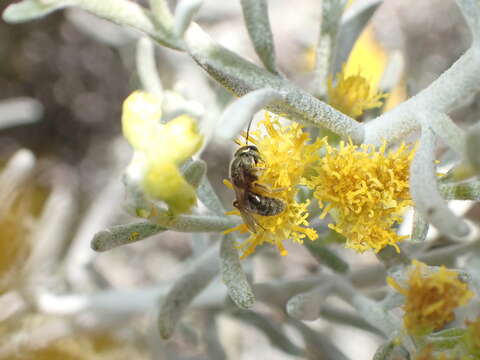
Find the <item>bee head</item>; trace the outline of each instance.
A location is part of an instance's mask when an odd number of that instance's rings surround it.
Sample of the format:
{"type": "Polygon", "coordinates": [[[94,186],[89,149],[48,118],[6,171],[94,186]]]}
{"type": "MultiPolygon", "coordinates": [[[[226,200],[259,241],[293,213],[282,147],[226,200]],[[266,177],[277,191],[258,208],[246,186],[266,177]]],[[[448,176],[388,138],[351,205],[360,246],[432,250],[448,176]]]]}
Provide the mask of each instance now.
{"type": "Polygon", "coordinates": [[[237,157],[241,157],[245,156],[246,157],[253,157],[255,160],[255,162],[260,159],[260,155],[257,147],[253,145],[246,145],[248,146],[243,146],[238,149],[233,156],[237,157]]]}

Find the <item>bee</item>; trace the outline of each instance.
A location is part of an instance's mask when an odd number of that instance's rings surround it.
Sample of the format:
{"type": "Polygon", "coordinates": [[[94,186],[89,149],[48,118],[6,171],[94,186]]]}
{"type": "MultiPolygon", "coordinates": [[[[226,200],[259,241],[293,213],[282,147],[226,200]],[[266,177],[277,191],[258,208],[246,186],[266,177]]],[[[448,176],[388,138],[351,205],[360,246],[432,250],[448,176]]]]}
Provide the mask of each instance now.
{"type": "MultiPolygon", "coordinates": [[[[272,216],[277,215],[284,211],[286,205],[284,201],[280,199],[263,195],[263,193],[272,193],[279,190],[272,190],[267,186],[257,182],[263,170],[261,166],[263,160],[257,147],[253,145],[245,145],[241,147],[235,152],[234,157],[230,165],[230,179],[234,189],[236,198],[232,205],[238,209],[245,223],[252,232],[257,232],[257,225],[261,227],[252,214],[257,214],[263,216],[272,216]]],[[[247,130],[246,142],[248,143],[248,135],[250,123],[247,130]]]]}

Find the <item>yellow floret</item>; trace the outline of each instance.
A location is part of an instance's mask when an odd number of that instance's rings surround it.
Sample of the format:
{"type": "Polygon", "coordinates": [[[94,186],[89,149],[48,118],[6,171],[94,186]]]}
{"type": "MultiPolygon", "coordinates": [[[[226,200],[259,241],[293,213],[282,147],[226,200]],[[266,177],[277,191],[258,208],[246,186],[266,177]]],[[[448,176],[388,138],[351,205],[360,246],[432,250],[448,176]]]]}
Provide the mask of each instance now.
{"type": "Polygon", "coordinates": [[[362,76],[360,71],[355,75],[346,76],[345,69],[336,75],[336,81],[335,85],[332,78],[329,79],[327,84],[328,88],[327,92],[328,98],[328,103],[333,107],[351,117],[356,118],[360,117],[366,110],[380,107],[382,104],[382,99],[386,98],[386,94],[377,92],[371,88],[369,81],[364,77],[362,76]]]}
{"type": "Polygon", "coordinates": [[[435,330],[441,329],[444,325],[455,319],[454,309],[465,304],[472,298],[473,294],[469,289],[467,284],[459,280],[457,272],[448,269],[443,266],[437,271],[433,272],[428,269],[426,265],[418,261],[413,260],[408,280],[404,288],[392,278],[386,279],[390,286],[405,296],[404,315],[404,323],[405,327],[409,333],[415,336],[423,336],[435,330]]]}
{"type": "Polygon", "coordinates": [[[143,150],[151,146],[158,134],[160,121],[162,113],[162,106],[161,99],[155,95],[140,91],[136,91],[127,97],[123,104],[122,119],[122,131],[124,136],[135,150],[143,150]]]}
{"type": "Polygon", "coordinates": [[[178,167],[186,160],[199,150],[203,142],[203,136],[199,133],[195,120],[189,116],[182,115],[164,124],[160,123],[161,111],[161,102],[159,98],[152,94],[136,91],[129,96],[124,102],[122,118],[122,126],[124,135],[135,150],[135,155],[131,162],[132,168],[138,169],[142,172],[139,185],[147,196],[165,202],[173,213],[180,213],[189,211],[196,203],[195,190],[183,177],[178,167]]]}
{"type": "Polygon", "coordinates": [[[372,249],[376,252],[389,245],[393,246],[399,251],[397,243],[407,237],[398,235],[393,228],[394,224],[402,221],[401,215],[405,208],[411,205],[412,201],[409,192],[409,168],[413,155],[413,150],[408,149],[403,143],[396,151],[386,153],[386,143],[377,150],[373,145],[364,145],[358,146],[348,143],[341,142],[338,149],[326,144],[325,154],[315,167],[316,174],[306,181],[306,185],[314,189],[314,197],[319,201],[319,205],[323,207],[322,218],[330,213],[335,223],[328,226],[347,238],[346,246],[360,252],[372,249]]]}

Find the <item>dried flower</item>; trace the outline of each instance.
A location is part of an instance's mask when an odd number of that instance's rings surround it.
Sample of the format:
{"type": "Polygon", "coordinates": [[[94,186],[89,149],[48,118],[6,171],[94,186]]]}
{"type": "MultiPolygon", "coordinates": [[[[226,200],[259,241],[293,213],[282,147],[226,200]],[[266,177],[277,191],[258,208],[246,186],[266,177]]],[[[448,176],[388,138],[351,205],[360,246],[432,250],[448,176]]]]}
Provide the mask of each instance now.
{"type": "Polygon", "coordinates": [[[328,90],[327,92],[329,104],[338,110],[353,118],[358,118],[363,114],[365,110],[377,108],[382,105],[382,99],[386,98],[387,95],[373,90],[368,80],[362,76],[360,71],[355,75],[346,75],[344,66],[341,72],[336,75],[336,83],[334,86],[332,78],[328,79],[328,90]]]}
{"type": "MultiPolygon", "coordinates": [[[[296,201],[297,187],[301,182],[307,169],[313,164],[319,160],[318,150],[324,142],[324,139],[310,144],[308,134],[303,131],[302,126],[296,123],[285,126],[281,125],[278,118],[267,113],[261,123],[267,132],[262,136],[259,131],[252,131],[248,139],[256,145],[263,159],[263,170],[257,182],[277,190],[273,196],[284,201],[287,206],[283,212],[274,216],[263,216],[252,214],[260,227],[256,233],[251,233],[248,239],[238,247],[243,250],[242,259],[254,252],[257,246],[266,242],[276,245],[282,255],[288,255],[283,245],[284,240],[289,239],[301,243],[307,237],[311,240],[315,240],[318,236],[314,229],[303,227],[309,225],[307,218],[309,214],[307,209],[309,202],[300,203],[296,201]]],[[[245,233],[250,231],[245,224],[240,225],[225,232],[238,231],[245,233]]],[[[228,214],[240,215],[239,211],[235,210],[228,214]]],[[[245,140],[239,145],[246,145],[245,140]]]]}
{"type": "Polygon", "coordinates": [[[138,91],[131,94],[125,101],[123,106],[122,125],[124,135],[134,149],[135,153],[127,171],[133,178],[139,178],[139,184],[145,194],[152,198],[164,201],[173,213],[188,212],[196,202],[195,190],[183,177],[178,167],[188,158],[198,151],[202,144],[203,138],[199,133],[194,119],[186,115],[182,115],[164,124],[160,123],[161,113],[161,100],[154,95],[138,91]]]}
{"type": "Polygon", "coordinates": [[[415,360],[461,360],[455,357],[453,358],[449,356],[448,356],[443,352],[440,354],[436,354],[433,350],[433,344],[429,344],[423,348],[421,352],[416,355],[415,360]]]}
{"type": "Polygon", "coordinates": [[[32,224],[35,220],[45,200],[47,194],[45,190],[29,182],[19,190],[10,206],[0,211],[0,295],[16,287],[21,286],[24,279],[24,275],[25,265],[32,251],[31,235],[34,228],[32,224]]]}
{"type": "Polygon", "coordinates": [[[346,247],[352,248],[359,252],[371,249],[377,252],[388,245],[394,246],[399,252],[397,242],[402,241],[407,236],[399,236],[392,228],[394,224],[402,221],[401,215],[404,209],[412,204],[409,192],[409,168],[414,152],[402,143],[396,151],[386,152],[386,144],[382,145],[377,151],[373,145],[365,145],[357,146],[350,143],[341,142],[338,149],[326,144],[326,152],[315,168],[317,174],[307,181],[306,185],[314,189],[314,196],[319,202],[319,206],[324,207],[321,217],[325,217],[329,212],[336,223],[328,226],[347,238],[346,247]]]}
{"type": "Polygon", "coordinates": [[[436,272],[429,270],[425,264],[413,259],[411,268],[409,275],[407,286],[403,287],[392,278],[386,278],[389,285],[406,297],[404,308],[405,313],[404,318],[404,323],[405,327],[409,333],[415,336],[422,336],[439,329],[455,318],[454,309],[467,303],[473,295],[468,286],[458,278],[458,273],[448,269],[443,266],[436,272]]]}
{"type": "MultiPolygon", "coordinates": [[[[104,332],[99,332],[91,335],[86,335],[76,334],[72,336],[64,337],[51,341],[37,341],[36,346],[20,346],[17,350],[12,353],[5,355],[0,354],[0,360],[20,360],[24,359],[47,360],[81,360],[85,359],[92,360],[135,359],[147,359],[148,355],[145,351],[121,340],[112,334],[104,332]]],[[[2,336],[1,345],[7,344],[17,337],[23,336],[27,336],[34,330],[45,332],[46,324],[53,321],[37,315],[35,316],[30,316],[22,321],[23,328],[18,326],[18,318],[16,326],[0,326],[0,333],[2,336]],[[27,328],[30,332],[25,332],[27,328]]]]}
{"type": "Polygon", "coordinates": [[[468,355],[466,356],[465,360],[476,360],[480,359],[480,316],[474,321],[467,321],[467,328],[466,332],[464,336],[463,343],[465,347],[465,351],[468,355]]]}

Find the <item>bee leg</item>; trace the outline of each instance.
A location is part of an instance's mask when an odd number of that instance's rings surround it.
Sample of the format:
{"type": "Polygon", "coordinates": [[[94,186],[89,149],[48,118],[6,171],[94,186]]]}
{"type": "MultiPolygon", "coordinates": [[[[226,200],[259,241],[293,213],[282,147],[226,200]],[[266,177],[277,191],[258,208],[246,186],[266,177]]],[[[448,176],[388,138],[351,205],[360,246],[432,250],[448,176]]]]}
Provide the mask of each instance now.
{"type": "Polygon", "coordinates": [[[256,181],[253,185],[253,190],[258,190],[256,191],[262,192],[268,194],[272,194],[280,192],[287,190],[287,188],[285,187],[273,189],[266,185],[260,183],[256,183],[256,181]]]}

